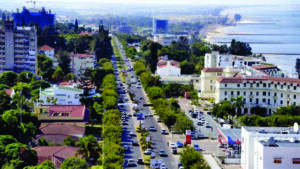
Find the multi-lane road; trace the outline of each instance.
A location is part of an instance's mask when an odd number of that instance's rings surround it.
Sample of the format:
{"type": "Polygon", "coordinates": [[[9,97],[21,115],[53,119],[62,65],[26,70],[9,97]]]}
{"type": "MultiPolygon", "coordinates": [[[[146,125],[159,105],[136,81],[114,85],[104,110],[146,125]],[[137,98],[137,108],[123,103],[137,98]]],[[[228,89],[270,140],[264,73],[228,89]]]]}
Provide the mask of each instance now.
{"type": "MultiPolygon", "coordinates": [[[[150,132],[151,140],[153,143],[154,150],[156,153],[156,159],[162,159],[163,161],[166,165],[168,169],[176,169],[179,161],[178,155],[173,155],[170,148],[168,145],[169,141],[170,143],[169,137],[161,134],[161,128],[156,119],[157,118],[151,117],[147,117],[142,121],[147,129],[151,126],[155,126],[153,127],[158,130],[154,132],[150,132]],[[167,157],[159,157],[159,151],[161,150],[165,150],[168,155],[167,157]]],[[[137,83],[132,84],[130,88],[126,88],[131,92],[134,93],[136,100],[138,100],[137,106],[140,110],[142,113],[147,114],[151,112],[153,114],[152,110],[148,107],[145,107],[144,104],[149,104],[148,99],[143,90],[140,83],[137,81],[140,80],[136,76],[134,71],[127,71],[129,79],[127,79],[127,83],[135,82],[137,83]]],[[[123,143],[126,144],[132,140],[129,139],[137,139],[135,138],[128,137],[128,132],[130,131],[134,131],[134,129],[138,126],[134,126],[134,122],[129,119],[129,124],[125,126],[123,143]]],[[[117,45],[119,48],[121,52],[123,58],[126,65],[128,69],[132,68],[133,66],[129,59],[126,57],[124,52],[119,42],[117,40],[117,45]]],[[[144,152],[142,152],[135,150],[133,150],[129,155],[125,154],[125,160],[132,159],[136,160],[137,158],[141,157],[140,154],[144,152]]],[[[128,87],[128,86],[124,84],[123,86],[128,87]]],[[[142,167],[139,164],[138,167],[142,167]]],[[[135,117],[130,117],[133,118],[137,118],[135,117]]],[[[128,108],[127,106],[127,109],[129,112],[128,108]]]]}

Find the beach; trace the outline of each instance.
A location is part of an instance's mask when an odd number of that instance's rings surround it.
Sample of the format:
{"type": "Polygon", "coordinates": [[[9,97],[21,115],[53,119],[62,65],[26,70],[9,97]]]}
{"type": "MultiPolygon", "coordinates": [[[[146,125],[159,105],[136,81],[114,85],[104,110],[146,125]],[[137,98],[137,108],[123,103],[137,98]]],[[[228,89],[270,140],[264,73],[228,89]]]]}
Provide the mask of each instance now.
{"type": "Polygon", "coordinates": [[[204,36],[203,35],[204,39],[203,40],[208,43],[212,44],[217,43],[212,39],[216,37],[225,35],[225,34],[224,30],[232,28],[234,26],[219,25],[215,25],[211,27],[209,31],[208,30],[204,36]]]}

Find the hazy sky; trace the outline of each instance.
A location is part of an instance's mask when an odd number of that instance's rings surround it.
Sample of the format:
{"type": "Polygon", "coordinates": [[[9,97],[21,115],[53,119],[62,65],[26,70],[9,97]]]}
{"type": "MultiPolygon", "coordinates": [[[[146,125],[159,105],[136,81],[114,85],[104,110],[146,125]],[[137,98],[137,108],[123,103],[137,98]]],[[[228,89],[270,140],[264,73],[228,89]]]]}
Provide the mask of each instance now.
{"type": "MultiPolygon", "coordinates": [[[[215,4],[220,5],[233,4],[237,4],[241,5],[242,4],[249,5],[270,4],[288,4],[299,3],[299,0],[37,0],[35,1],[40,1],[41,3],[58,2],[62,2],[83,3],[132,3],[148,3],[153,4],[151,3],[158,4],[207,4],[215,4]]],[[[31,1],[29,0],[0,0],[1,5],[1,1],[7,3],[15,2],[19,2],[21,4],[20,5],[26,1],[31,1]]]]}

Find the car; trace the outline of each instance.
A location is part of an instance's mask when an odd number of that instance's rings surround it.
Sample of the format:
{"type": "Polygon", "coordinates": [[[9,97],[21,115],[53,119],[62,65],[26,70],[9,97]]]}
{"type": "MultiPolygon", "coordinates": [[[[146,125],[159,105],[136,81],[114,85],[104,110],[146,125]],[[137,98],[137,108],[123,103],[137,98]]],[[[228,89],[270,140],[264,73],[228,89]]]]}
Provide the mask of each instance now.
{"type": "Polygon", "coordinates": [[[171,149],[177,149],[177,146],[173,143],[172,143],[169,145],[171,149]]]}
{"type": "Polygon", "coordinates": [[[182,163],[178,163],[177,167],[178,165],[178,168],[183,167],[183,164],[182,163]]]}
{"type": "Polygon", "coordinates": [[[152,149],[147,149],[144,151],[144,155],[151,155],[152,151],[152,149]]]}
{"type": "Polygon", "coordinates": [[[153,114],[152,113],[148,113],[149,118],[150,117],[153,117],[153,114]]]}
{"type": "Polygon", "coordinates": [[[150,126],[148,131],[157,131],[154,126],[150,126]]]}
{"type": "Polygon", "coordinates": [[[212,112],[207,112],[208,115],[212,114],[210,113],[212,112]]]}
{"type": "Polygon", "coordinates": [[[128,162],[127,166],[132,167],[130,166],[135,166],[134,160],[133,159],[129,159],[128,162]]]}
{"type": "Polygon", "coordinates": [[[165,130],[167,129],[162,129],[161,132],[161,134],[165,135],[170,134],[165,130]]]}
{"type": "Polygon", "coordinates": [[[132,143],[133,146],[139,146],[139,145],[137,141],[133,140],[132,143]]]}
{"type": "Polygon", "coordinates": [[[130,151],[130,147],[128,145],[124,145],[124,147],[123,145],[124,151],[130,151]]]}
{"type": "Polygon", "coordinates": [[[167,157],[168,156],[166,152],[164,150],[160,150],[159,153],[160,157],[167,157]]]}
{"type": "Polygon", "coordinates": [[[161,122],[160,118],[157,118],[157,122],[161,122]]]}
{"type": "Polygon", "coordinates": [[[191,131],[191,136],[194,137],[195,137],[196,134],[195,131],[191,131]]]}
{"type": "Polygon", "coordinates": [[[166,164],[165,163],[161,163],[160,165],[160,169],[166,169],[166,164]]]}
{"type": "Polygon", "coordinates": [[[133,116],[136,117],[138,113],[136,111],[135,113],[134,111],[133,116]]]}
{"type": "Polygon", "coordinates": [[[136,134],[134,132],[130,132],[129,135],[132,137],[136,137],[136,134]]]}
{"type": "Polygon", "coordinates": [[[177,154],[177,149],[172,149],[172,154],[177,154]]]}
{"type": "Polygon", "coordinates": [[[122,121],[122,125],[127,125],[129,124],[125,121],[122,121]]]}
{"type": "Polygon", "coordinates": [[[204,125],[203,124],[202,121],[198,121],[197,125],[200,126],[204,125]]]}
{"type": "Polygon", "coordinates": [[[144,100],[144,98],[142,97],[138,98],[141,100],[144,100]]]}
{"type": "Polygon", "coordinates": [[[137,160],[137,164],[139,164],[143,165],[144,163],[142,158],[138,158],[137,160]]]}
{"type": "Polygon", "coordinates": [[[208,128],[212,128],[212,126],[208,123],[206,123],[205,127],[208,128]]]}
{"type": "Polygon", "coordinates": [[[194,144],[194,148],[198,151],[203,151],[202,148],[201,150],[198,144],[194,144]]]}
{"type": "Polygon", "coordinates": [[[178,148],[182,148],[183,146],[183,144],[179,141],[177,141],[176,144],[178,148]]]}

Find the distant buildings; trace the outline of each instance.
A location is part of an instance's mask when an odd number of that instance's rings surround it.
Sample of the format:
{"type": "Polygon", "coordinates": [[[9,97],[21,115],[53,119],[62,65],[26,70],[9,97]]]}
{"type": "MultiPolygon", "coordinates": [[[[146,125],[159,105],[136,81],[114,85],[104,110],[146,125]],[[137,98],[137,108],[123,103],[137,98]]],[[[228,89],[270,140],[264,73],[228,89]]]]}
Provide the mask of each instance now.
{"type": "Polygon", "coordinates": [[[40,47],[38,51],[38,53],[43,54],[52,59],[53,61],[54,59],[55,53],[55,49],[47,45],[43,45],[45,46],[40,47]]]}
{"type": "Polygon", "coordinates": [[[38,23],[41,29],[42,29],[42,31],[45,26],[49,26],[53,27],[55,23],[55,14],[51,14],[51,10],[50,10],[47,12],[43,6],[41,10],[37,9],[28,9],[25,7],[23,7],[23,11],[21,12],[20,13],[18,9],[17,12],[18,13],[13,13],[14,22],[14,26],[24,26],[22,25],[29,26],[30,24],[37,23],[38,23]]]}
{"type": "Polygon", "coordinates": [[[0,72],[7,71],[13,71],[19,73],[23,71],[28,71],[36,74],[37,42],[37,32],[35,27],[14,27],[13,21],[7,20],[4,24],[4,28],[0,28],[0,72]]]}
{"type": "Polygon", "coordinates": [[[168,46],[172,44],[173,41],[177,42],[180,38],[180,37],[184,37],[189,38],[189,36],[187,35],[179,35],[163,34],[157,34],[153,36],[153,41],[159,43],[164,46],[168,46]]]}
{"type": "Polygon", "coordinates": [[[131,26],[127,26],[127,25],[124,21],[121,25],[121,26],[118,27],[118,32],[123,33],[125,33],[130,34],[132,31],[132,27],[131,26]]]}
{"type": "Polygon", "coordinates": [[[162,59],[158,61],[157,66],[157,75],[162,76],[179,76],[181,73],[181,69],[179,65],[179,62],[171,60],[165,59],[167,60],[163,59],[162,59]]]}
{"type": "Polygon", "coordinates": [[[50,87],[45,89],[45,90],[40,92],[40,99],[39,99],[42,104],[47,105],[81,105],[80,99],[80,95],[83,94],[83,89],[79,89],[71,87],[59,86],[55,85],[50,87]]]}
{"type": "Polygon", "coordinates": [[[77,77],[79,77],[83,75],[86,69],[90,68],[94,68],[94,63],[95,63],[94,59],[94,55],[82,54],[72,54],[71,59],[71,72],[77,77]]]}
{"type": "Polygon", "coordinates": [[[158,34],[168,34],[168,20],[160,19],[153,18],[153,35],[158,34]]]}
{"type": "Polygon", "coordinates": [[[300,165],[300,135],[297,127],[292,128],[282,127],[243,127],[241,135],[242,146],[241,157],[241,168],[246,169],[298,169],[300,165]]]}

